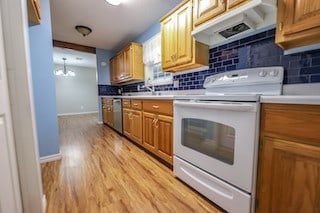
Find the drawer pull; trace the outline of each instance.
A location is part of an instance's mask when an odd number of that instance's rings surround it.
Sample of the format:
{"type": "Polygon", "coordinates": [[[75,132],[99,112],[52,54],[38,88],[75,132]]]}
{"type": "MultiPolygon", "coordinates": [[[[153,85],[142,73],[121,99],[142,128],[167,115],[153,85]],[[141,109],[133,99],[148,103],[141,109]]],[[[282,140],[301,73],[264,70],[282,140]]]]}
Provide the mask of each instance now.
{"type": "Polygon", "coordinates": [[[159,107],[160,106],[156,105],[151,106],[154,108],[152,109],[159,109],[159,107]]]}
{"type": "Polygon", "coordinates": [[[138,104],[136,103],[134,103],[133,106],[138,106],[138,104]]]}

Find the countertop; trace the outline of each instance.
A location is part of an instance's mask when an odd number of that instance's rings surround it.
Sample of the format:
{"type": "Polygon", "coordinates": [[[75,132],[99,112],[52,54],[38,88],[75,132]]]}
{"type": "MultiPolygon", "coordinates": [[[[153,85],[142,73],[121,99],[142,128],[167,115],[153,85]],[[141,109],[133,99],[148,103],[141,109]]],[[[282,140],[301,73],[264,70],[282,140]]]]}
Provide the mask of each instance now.
{"type": "Polygon", "coordinates": [[[283,95],[275,96],[261,96],[261,100],[259,100],[263,103],[269,103],[290,104],[301,104],[316,105],[320,105],[320,83],[311,83],[307,84],[294,84],[284,85],[283,88],[283,95]]]}
{"type": "MultiPolygon", "coordinates": [[[[308,84],[291,84],[283,86],[283,95],[270,96],[266,95],[267,96],[261,96],[260,103],[269,103],[292,104],[301,104],[316,105],[320,105],[320,83],[310,83],[308,84]]],[[[150,95],[152,94],[147,92],[143,93],[128,93],[121,96],[100,96],[110,98],[135,99],[170,99],[168,100],[178,99],[182,94],[183,96],[190,95],[200,95],[204,94],[205,90],[187,90],[183,91],[176,91],[170,93],[163,91],[159,91],[162,93],[159,95],[150,95]]]]}

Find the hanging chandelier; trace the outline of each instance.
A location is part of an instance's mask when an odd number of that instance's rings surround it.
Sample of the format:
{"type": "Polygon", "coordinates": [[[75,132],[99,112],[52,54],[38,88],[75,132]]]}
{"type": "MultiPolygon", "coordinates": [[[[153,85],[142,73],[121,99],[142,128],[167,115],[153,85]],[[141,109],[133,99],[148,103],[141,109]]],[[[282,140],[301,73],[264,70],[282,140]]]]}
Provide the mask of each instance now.
{"type": "Polygon", "coordinates": [[[75,72],[68,69],[67,69],[65,61],[67,60],[66,58],[62,58],[62,59],[64,63],[63,62],[63,67],[61,68],[56,69],[54,73],[56,74],[54,75],[61,76],[59,75],[64,76],[75,76],[75,72]]]}

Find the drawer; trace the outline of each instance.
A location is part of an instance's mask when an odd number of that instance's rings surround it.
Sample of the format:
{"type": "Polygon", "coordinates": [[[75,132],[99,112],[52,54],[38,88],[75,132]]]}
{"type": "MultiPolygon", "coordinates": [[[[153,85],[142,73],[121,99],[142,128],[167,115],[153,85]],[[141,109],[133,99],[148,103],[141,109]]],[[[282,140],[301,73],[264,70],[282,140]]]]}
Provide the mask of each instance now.
{"type": "Polygon", "coordinates": [[[113,105],[113,99],[107,98],[102,98],[102,103],[108,105],[113,105]]]}
{"type": "Polygon", "coordinates": [[[302,105],[280,104],[262,104],[262,116],[261,125],[262,131],[266,134],[274,134],[281,135],[294,140],[301,140],[305,141],[308,140],[311,142],[316,140],[319,144],[320,132],[320,106],[314,105],[302,105]]]}
{"type": "Polygon", "coordinates": [[[142,100],[131,100],[131,108],[133,109],[142,110],[142,100]]]}
{"type": "Polygon", "coordinates": [[[172,100],[143,100],[143,110],[145,111],[154,112],[162,114],[173,115],[173,105],[172,100]]]}
{"type": "Polygon", "coordinates": [[[124,99],[123,98],[122,103],[123,108],[130,108],[131,106],[131,100],[129,99],[124,99]]]}

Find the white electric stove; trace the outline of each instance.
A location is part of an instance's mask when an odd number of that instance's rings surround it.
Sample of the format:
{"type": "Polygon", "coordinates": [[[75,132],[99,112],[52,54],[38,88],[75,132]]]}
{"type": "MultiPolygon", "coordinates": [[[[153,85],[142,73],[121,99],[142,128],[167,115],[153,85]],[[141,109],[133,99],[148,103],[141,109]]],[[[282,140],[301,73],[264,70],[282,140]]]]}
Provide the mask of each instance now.
{"type": "Polygon", "coordinates": [[[175,97],[174,106],[174,174],[179,178],[221,207],[229,212],[254,212],[254,205],[257,161],[259,128],[260,110],[259,95],[280,95],[282,91],[283,73],[283,67],[262,67],[228,72],[210,76],[205,79],[204,86],[206,90],[205,95],[188,95],[175,97]]]}

